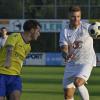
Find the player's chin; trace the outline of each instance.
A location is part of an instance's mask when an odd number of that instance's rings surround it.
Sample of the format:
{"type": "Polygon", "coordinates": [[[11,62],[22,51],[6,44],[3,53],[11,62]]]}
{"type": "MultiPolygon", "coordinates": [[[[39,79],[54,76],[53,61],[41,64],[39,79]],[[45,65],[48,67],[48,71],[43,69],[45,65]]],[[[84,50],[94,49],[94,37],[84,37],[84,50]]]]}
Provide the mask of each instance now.
{"type": "Polygon", "coordinates": [[[39,37],[34,37],[33,40],[37,40],[38,38],[39,37]]]}

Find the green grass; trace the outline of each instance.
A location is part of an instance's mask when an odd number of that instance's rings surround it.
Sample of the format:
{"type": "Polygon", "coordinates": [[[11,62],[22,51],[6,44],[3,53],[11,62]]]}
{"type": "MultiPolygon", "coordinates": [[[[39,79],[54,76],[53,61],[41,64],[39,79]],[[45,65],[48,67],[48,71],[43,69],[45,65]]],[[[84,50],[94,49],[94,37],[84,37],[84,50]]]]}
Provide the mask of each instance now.
{"type": "MultiPolygon", "coordinates": [[[[62,85],[62,81],[63,75],[64,67],[52,67],[48,66],[36,67],[29,67],[31,66],[27,67],[25,66],[23,69],[22,75],[23,83],[23,91],[22,93],[21,100],[64,100],[63,93],[62,85]]],[[[94,68],[92,72],[92,74],[88,82],[87,88],[88,88],[90,95],[90,100],[99,100],[100,98],[100,77],[99,79],[100,72],[100,68],[94,68]]],[[[80,100],[79,96],[78,95],[77,93],[75,96],[75,100],[80,100]]]]}

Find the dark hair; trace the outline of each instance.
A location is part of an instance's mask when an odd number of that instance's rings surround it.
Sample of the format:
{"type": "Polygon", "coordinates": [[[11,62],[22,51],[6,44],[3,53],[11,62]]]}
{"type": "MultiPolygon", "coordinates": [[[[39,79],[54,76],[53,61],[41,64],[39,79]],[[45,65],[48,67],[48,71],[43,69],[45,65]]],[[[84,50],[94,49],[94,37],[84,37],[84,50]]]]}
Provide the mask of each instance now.
{"type": "Polygon", "coordinates": [[[33,28],[37,28],[38,25],[41,29],[41,27],[40,23],[36,20],[28,20],[24,23],[23,27],[24,31],[28,31],[33,28]]]}
{"type": "Polygon", "coordinates": [[[69,8],[69,12],[74,12],[81,11],[81,10],[80,6],[72,6],[69,8]]]}
{"type": "Polygon", "coordinates": [[[8,29],[6,27],[2,27],[1,30],[6,29],[8,29]]]}

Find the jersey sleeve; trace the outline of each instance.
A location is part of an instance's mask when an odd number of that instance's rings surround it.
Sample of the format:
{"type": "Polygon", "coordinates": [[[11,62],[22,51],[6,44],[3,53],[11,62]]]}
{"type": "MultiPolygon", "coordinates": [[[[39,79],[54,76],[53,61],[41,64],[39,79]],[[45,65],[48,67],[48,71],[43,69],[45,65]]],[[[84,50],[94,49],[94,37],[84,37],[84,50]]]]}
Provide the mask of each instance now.
{"type": "Polygon", "coordinates": [[[83,33],[88,36],[90,36],[88,30],[88,29],[90,25],[89,23],[83,22],[82,25],[83,33]]]}
{"type": "Polygon", "coordinates": [[[64,45],[68,45],[66,37],[67,38],[66,34],[67,32],[67,30],[65,29],[63,29],[60,33],[59,45],[61,46],[64,45]]]}
{"type": "Polygon", "coordinates": [[[13,46],[13,48],[16,44],[18,39],[18,35],[17,34],[19,33],[14,34],[16,33],[12,33],[12,35],[9,35],[5,45],[8,46],[13,46]]]}
{"type": "Polygon", "coordinates": [[[30,48],[26,51],[26,55],[28,55],[29,54],[31,50],[31,46],[28,47],[30,48]]]}

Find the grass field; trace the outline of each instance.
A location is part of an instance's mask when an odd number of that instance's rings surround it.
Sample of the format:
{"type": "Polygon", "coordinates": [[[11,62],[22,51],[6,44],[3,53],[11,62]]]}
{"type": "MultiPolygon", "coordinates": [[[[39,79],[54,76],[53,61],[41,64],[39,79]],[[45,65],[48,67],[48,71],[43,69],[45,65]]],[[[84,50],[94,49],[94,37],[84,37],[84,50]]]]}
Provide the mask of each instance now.
{"type": "MultiPolygon", "coordinates": [[[[62,82],[64,67],[52,67],[48,66],[36,67],[29,67],[31,66],[27,67],[25,66],[23,69],[22,75],[23,83],[23,90],[21,100],[64,100],[63,95],[62,82]]],[[[99,79],[100,72],[100,68],[94,68],[92,72],[92,74],[88,82],[88,87],[87,87],[90,93],[90,100],[100,100],[100,77],[99,79]]],[[[75,99],[76,100],[80,100],[80,99],[77,93],[76,92],[75,99]]]]}

